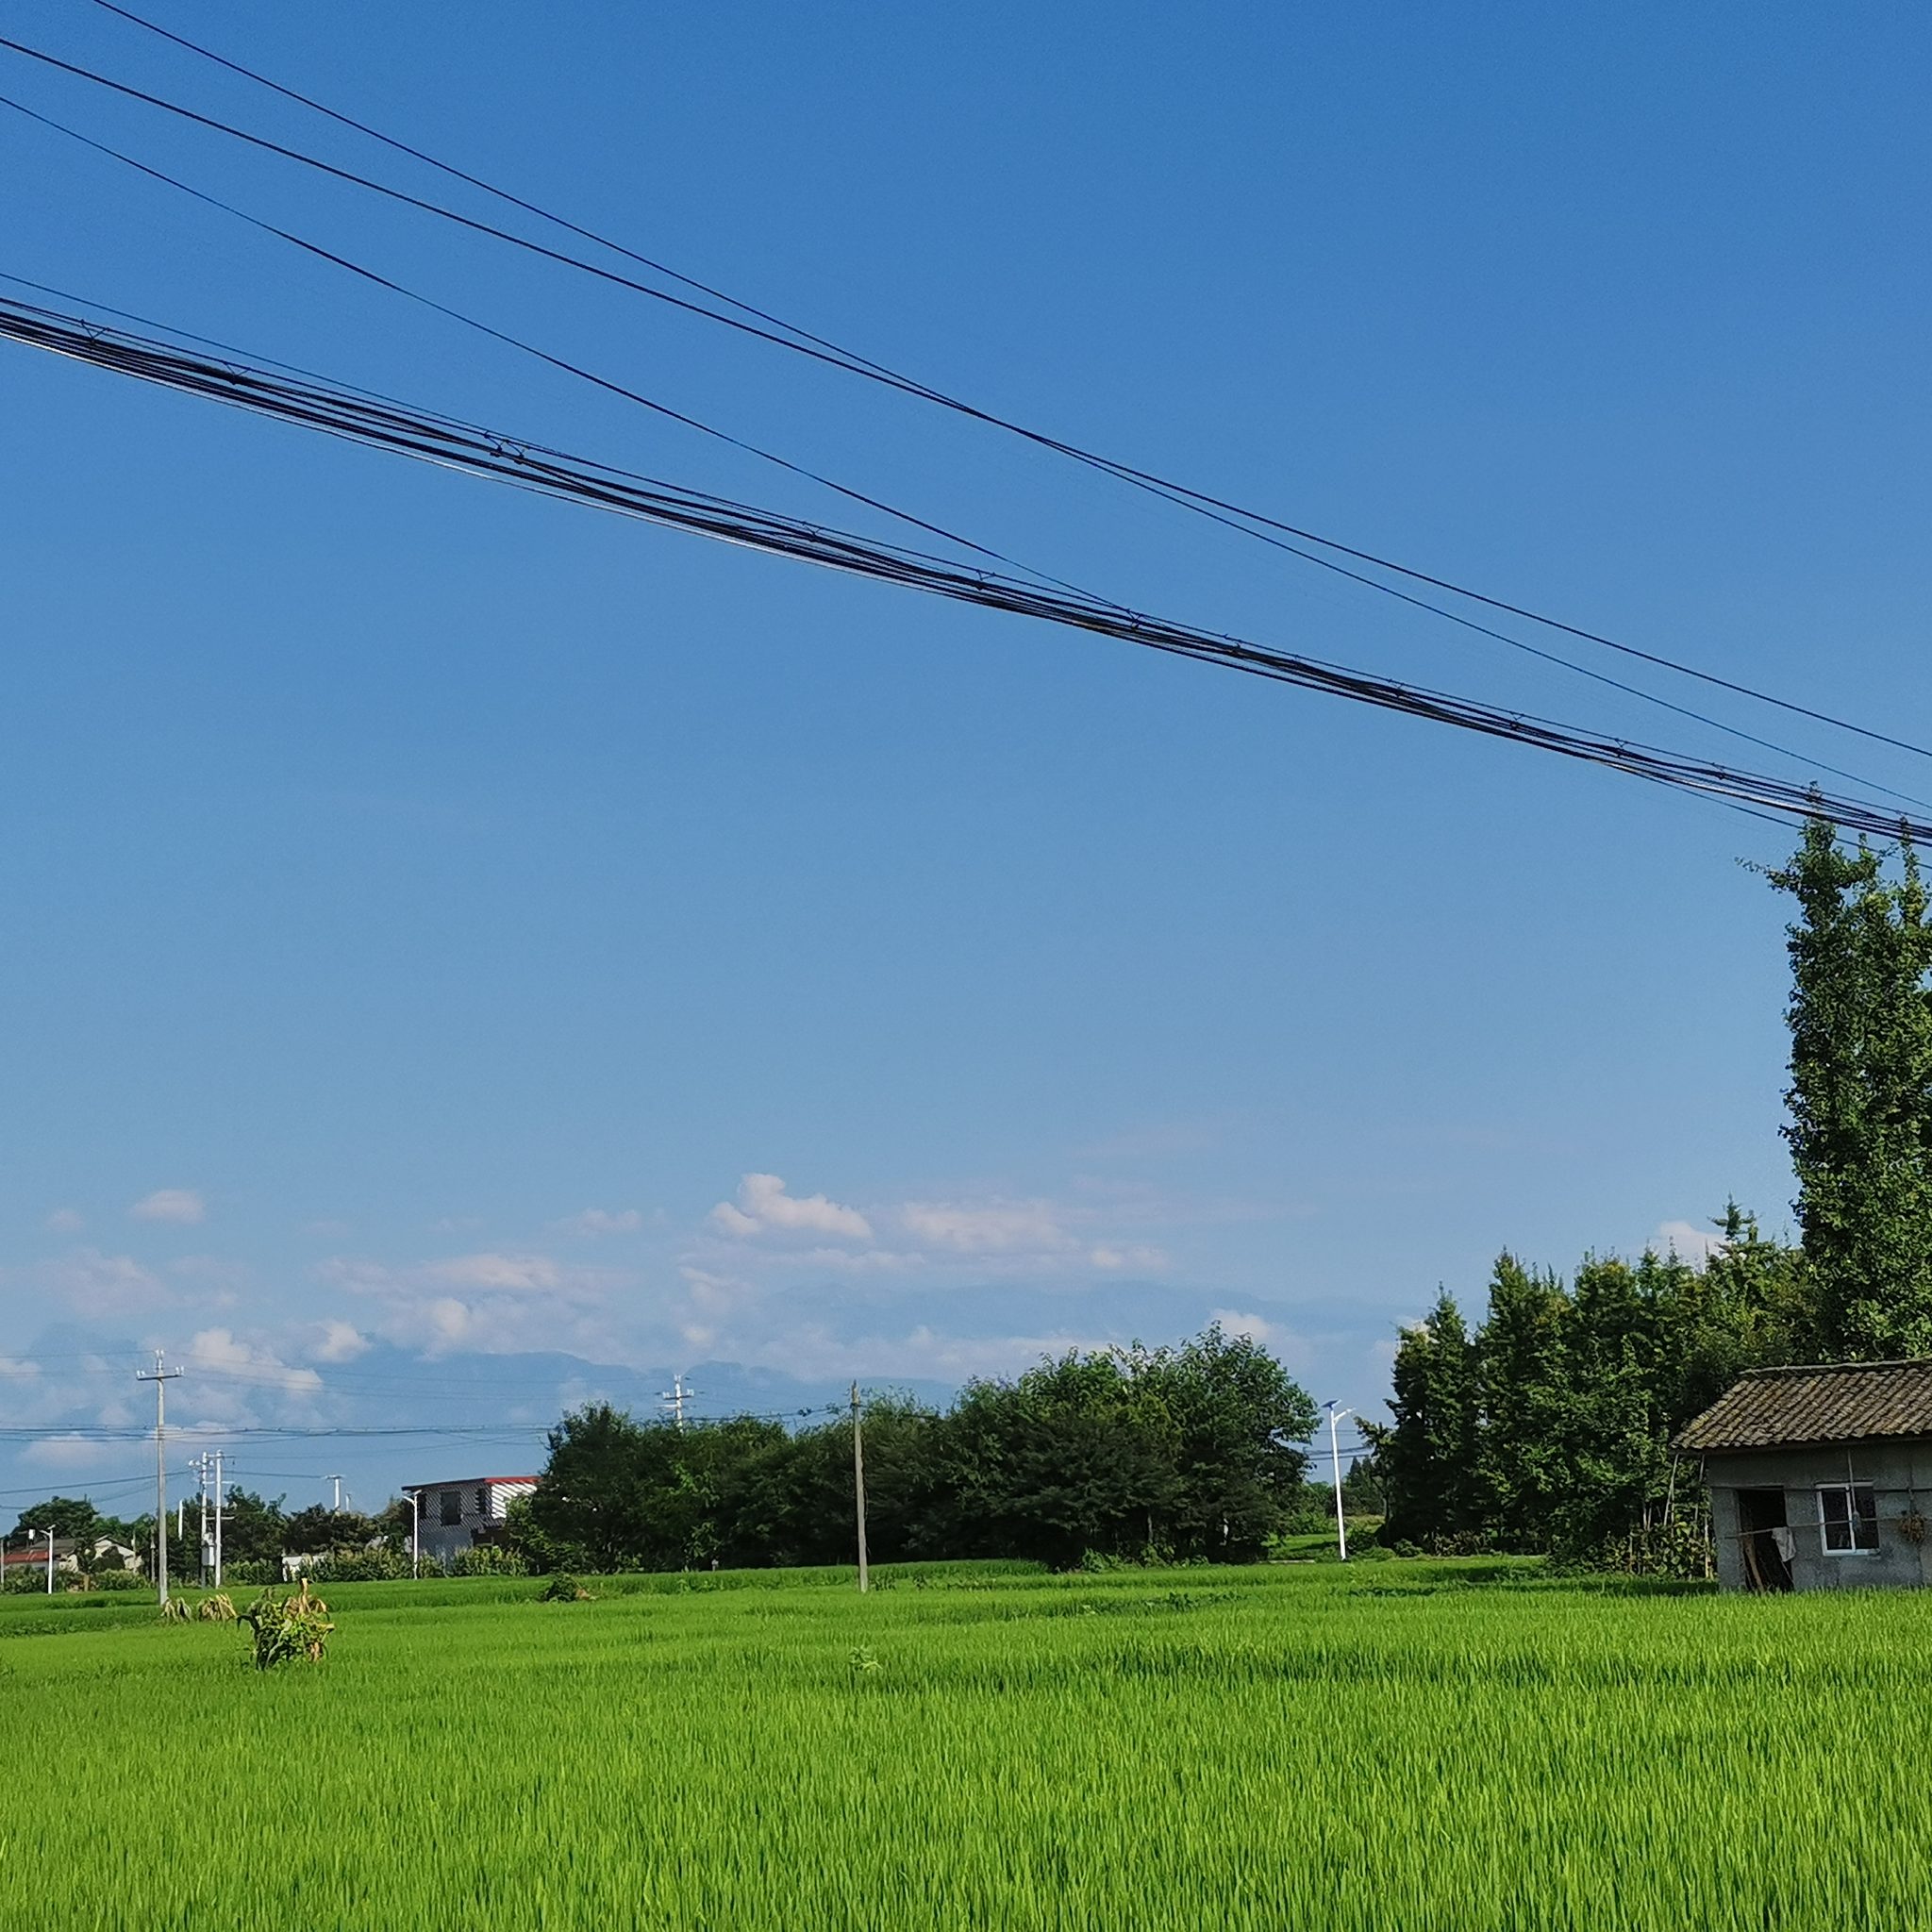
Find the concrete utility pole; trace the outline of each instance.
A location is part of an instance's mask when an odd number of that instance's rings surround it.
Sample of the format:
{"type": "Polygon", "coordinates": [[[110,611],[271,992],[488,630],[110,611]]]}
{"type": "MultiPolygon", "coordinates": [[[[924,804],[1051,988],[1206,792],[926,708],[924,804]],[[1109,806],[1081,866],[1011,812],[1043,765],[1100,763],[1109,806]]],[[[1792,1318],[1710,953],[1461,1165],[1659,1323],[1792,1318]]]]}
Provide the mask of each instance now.
{"type": "Polygon", "coordinates": [[[55,1591],[55,1532],[51,1526],[45,1532],[47,1542],[46,1575],[46,1593],[52,1595],[55,1591]]]}
{"type": "Polygon", "coordinates": [[[1354,1411],[1345,1407],[1339,1408],[1333,1400],[1324,1405],[1327,1412],[1330,1439],[1339,1556],[1341,1560],[1347,1561],[1346,1536],[1337,1428],[1340,1420],[1354,1411]]]}
{"type": "Polygon", "coordinates": [[[660,1391],[660,1399],[675,1416],[676,1426],[681,1433],[685,1427],[685,1403],[700,1392],[692,1389],[687,1389],[680,1374],[674,1377],[674,1391],[660,1391]]]}
{"type": "Polygon", "coordinates": [[[200,1579],[205,1586],[208,1578],[210,1547],[208,1502],[208,1454],[205,1452],[191,1462],[198,1476],[198,1520],[199,1525],[198,1566],[200,1579]]]}
{"type": "Polygon", "coordinates": [[[223,1522],[225,1496],[225,1486],[223,1473],[223,1452],[218,1449],[213,1454],[214,1474],[213,1553],[213,1588],[220,1590],[223,1578],[223,1522]]]}
{"type": "Polygon", "coordinates": [[[858,1386],[855,1380],[851,1386],[850,1399],[853,1427],[858,1565],[858,1589],[861,1594],[869,1591],[866,1505],[864,1480],[861,1408],[858,1386]]]}
{"type": "Polygon", "coordinates": [[[333,1493],[332,1513],[341,1515],[342,1507],[342,1475],[335,1474],[328,1477],[333,1486],[333,1493]]]}
{"type": "Polygon", "coordinates": [[[412,1513],[411,1552],[412,1578],[420,1576],[420,1495],[413,1490],[405,1492],[412,1513]]]}
{"type": "Polygon", "coordinates": [[[155,1369],[137,1371],[135,1379],[155,1382],[157,1394],[156,1449],[157,1453],[156,1574],[158,1605],[164,1608],[168,1602],[164,1410],[165,1381],[179,1378],[183,1371],[165,1369],[162,1352],[157,1349],[155,1369]]]}

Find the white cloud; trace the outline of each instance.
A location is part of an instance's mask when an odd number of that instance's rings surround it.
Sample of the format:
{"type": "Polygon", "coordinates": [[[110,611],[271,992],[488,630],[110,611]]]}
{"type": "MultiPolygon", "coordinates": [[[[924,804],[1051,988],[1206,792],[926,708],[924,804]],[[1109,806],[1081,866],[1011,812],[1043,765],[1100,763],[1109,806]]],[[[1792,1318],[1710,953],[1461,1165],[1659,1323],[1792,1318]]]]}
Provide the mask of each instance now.
{"type": "Polygon", "coordinates": [[[429,1264],[424,1272],[436,1280],[458,1287],[515,1292],[551,1291],[560,1286],[561,1274],[554,1260],[540,1255],[518,1255],[486,1252],[454,1257],[429,1264]]]}
{"type": "Polygon", "coordinates": [[[1041,1335],[972,1338],[943,1335],[922,1324],[902,1337],[842,1340],[815,1325],[793,1331],[749,1348],[741,1357],[751,1365],[774,1368],[805,1377],[857,1377],[874,1381],[906,1378],[961,1380],[975,1376],[1016,1376],[1046,1357],[1106,1346],[1104,1340],[1063,1332],[1041,1335]]]}
{"type": "Polygon", "coordinates": [[[329,1319],[322,1324],[322,1332],[308,1351],[316,1360],[332,1363],[347,1362],[368,1351],[374,1344],[352,1324],[340,1319],[329,1319]]]}
{"type": "Polygon", "coordinates": [[[94,1469],[125,1451],[126,1445],[76,1435],[62,1435],[42,1438],[29,1444],[21,1454],[24,1462],[60,1472],[81,1473],[94,1469]]]}
{"type": "Polygon", "coordinates": [[[615,1211],[592,1208],[556,1223],[557,1229],[566,1233],[590,1236],[637,1232],[644,1224],[641,1210],[629,1209],[615,1211]]]}
{"type": "Polygon", "coordinates": [[[108,1256],[94,1248],[84,1247],[44,1270],[45,1278],[76,1313],[89,1317],[129,1314],[170,1305],[175,1298],[159,1277],[129,1256],[108,1256]]]}
{"type": "Polygon", "coordinates": [[[1148,1246],[1118,1246],[1103,1244],[1092,1248],[1088,1257],[1091,1266],[1103,1271],[1118,1271],[1129,1269],[1147,1270],[1159,1269],[1165,1265],[1167,1257],[1161,1250],[1148,1246]]]}
{"type": "Polygon", "coordinates": [[[226,1327],[214,1327],[201,1331],[192,1338],[186,1353],[190,1370],[275,1389],[287,1394],[312,1395],[322,1391],[322,1378],[314,1369],[291,1367],[271,1352],[240,1340],[226,1327]]]}
{"type": "Polygon", "coordinates": [[[55,1210],[47,1216],[43,1224],[48,1231],[58,1233],[77,1233],[85,1227],[84,1217],[76,1210],[70,1208],[62,1208],[55,1210]]]}
{"type": "Polygon", "coordinates": [[[130,1208],[129,1213],[136,1219],[180,1224],[199,1224],[206,1217],[206,1205],[200,1192],[186,1189],[161,1189],[152,1192],[130,1208]]]}
{"type": "Polygon", "coordinates": [[[1674,1252],[1682,1259],[1694,1263],[1706,1261],[1713,1255],[1722,1252],[1724,1244],[1714,1230],[1682,1219],[1661,1223],[1650,1238],[1649,1246],[1658,1253],[1674,1252]]]}
{"type": "Polygon", "coordinates": [[[1019,1202],[997,1200],[980,1205],[908,1202],[899,1211],[903,1224],[917,1239],[961,1253],[998,1253],[1018,1250],[1058,1251],[1074,1245],[1050,1203],[1038,1200],[1019,1202]]]}
{"type": "Polygon", "coordinates": [[[1230,1308],[1218,1308],[1210,1311],[1209,1322],[1220,1325],[1230,1336],[1244,1337],[1292,1365],[1304,1362],[1308,1352],[1304,1339],[1278,1323],[1259,1315],[1230,1308]]]}
{"type": "Polygon", "coordinates": [[[710,1222],[728,1235],[744,1240],[766,1232],[801,1233],[865,1241],[872,1239],[872,1225],[858,1210],[834,1202],[823,1193],[799,1198],[787,1193],[785,1182],[776,1175],[753,1173],[742,1176],[735,1204],[721,1202],[711,1211],[710,1222]]]}

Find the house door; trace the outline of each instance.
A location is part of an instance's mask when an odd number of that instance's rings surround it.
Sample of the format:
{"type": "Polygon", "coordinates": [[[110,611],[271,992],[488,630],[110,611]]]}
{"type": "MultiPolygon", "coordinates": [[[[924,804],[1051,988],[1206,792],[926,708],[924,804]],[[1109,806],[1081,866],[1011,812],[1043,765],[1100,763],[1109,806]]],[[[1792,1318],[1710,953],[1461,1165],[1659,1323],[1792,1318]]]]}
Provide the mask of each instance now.
{"type": "Polygon", "coordinates": [[[1794,1586],[1787,1552],[1790,1543],[1785,1493],[1781,1488],[1737,1491],[1742,1562],[1747,1589],[1764,1591],[1790,1591],[1794,1586]]]}

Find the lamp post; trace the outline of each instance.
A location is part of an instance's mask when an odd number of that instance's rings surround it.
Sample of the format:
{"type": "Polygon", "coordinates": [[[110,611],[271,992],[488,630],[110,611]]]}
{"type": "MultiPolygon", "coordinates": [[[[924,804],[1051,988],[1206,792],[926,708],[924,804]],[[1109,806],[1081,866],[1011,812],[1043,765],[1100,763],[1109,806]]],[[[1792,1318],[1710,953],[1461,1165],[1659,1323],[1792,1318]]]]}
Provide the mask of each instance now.
{"type": "Polygon", "coordinates": [[[1339,1421],[1352,1412],[1350,1408],[1338,1407],[1333,1400],[1324,1405],[1327,1414],[1331,1446],[1331,1457],[1340,1561],[1347,1561],[1346,1535],[1337,1432],[1339,1421]]]}

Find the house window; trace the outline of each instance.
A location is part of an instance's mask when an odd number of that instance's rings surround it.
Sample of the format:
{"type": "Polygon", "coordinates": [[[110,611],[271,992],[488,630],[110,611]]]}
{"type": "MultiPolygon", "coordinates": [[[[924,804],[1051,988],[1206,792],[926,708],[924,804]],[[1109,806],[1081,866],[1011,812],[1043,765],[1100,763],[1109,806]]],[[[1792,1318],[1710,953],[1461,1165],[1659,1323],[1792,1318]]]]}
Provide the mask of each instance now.
{"type": "Polygon", "coordinates": [[[480,1517],[489,1515],[487,1486],[479,1486],[475,1491],[475,1514],[480,1517]]]}
{"type": "Polygon", "coordinates": [[[461,1521],[461,1491],[457,1490],[444,1490],[440,1496],[440,1519],[441,1526],[458,1526],[461,1521]]]}
{"type": "Polygon", "coordinates": [[[1823,1550],[1829,1555],[1865,1554],[1878,1550],[1878,1536],[1874,1487],[1864,1483],[1821,1486],[1818,1491],[1823,1550]]]}

